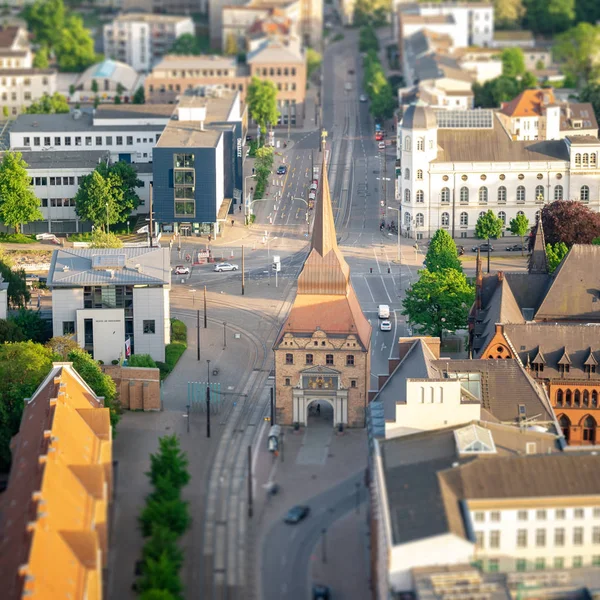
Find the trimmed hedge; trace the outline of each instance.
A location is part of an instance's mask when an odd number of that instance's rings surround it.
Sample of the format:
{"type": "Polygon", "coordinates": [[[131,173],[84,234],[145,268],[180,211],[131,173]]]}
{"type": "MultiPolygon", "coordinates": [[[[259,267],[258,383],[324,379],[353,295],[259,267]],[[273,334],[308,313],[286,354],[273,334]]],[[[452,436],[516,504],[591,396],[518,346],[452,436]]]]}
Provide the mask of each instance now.
{"type": "Polygon", "coordinates": [[[172,342],[165,347],[165,362],[155,362],[156,366],[160,369],[161,379],[165,379],[175,367],[178,361],[187,348],[187,326],[183,322],[176,319],[171,319],[171,338],[172,342]]]}

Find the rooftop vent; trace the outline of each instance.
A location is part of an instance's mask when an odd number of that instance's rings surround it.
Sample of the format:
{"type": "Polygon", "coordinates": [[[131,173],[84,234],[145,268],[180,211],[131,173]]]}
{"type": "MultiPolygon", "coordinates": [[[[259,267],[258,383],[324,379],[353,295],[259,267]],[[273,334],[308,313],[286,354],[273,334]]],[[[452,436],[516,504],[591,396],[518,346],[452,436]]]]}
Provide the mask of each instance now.
{"type": "Polygon", "coordinates": [[[126,254],[100,254],[92,256],[92,268],[98,270],[121,269],[125,268],[126,254]]]}
{"type": "Polygon", "coordinates": [[[454,430],[455,441],[459,455],[470,454],[496,454],[496,449],[492,434],[489,430],[474,424],[472,424],[462,428],[454,430]]]}

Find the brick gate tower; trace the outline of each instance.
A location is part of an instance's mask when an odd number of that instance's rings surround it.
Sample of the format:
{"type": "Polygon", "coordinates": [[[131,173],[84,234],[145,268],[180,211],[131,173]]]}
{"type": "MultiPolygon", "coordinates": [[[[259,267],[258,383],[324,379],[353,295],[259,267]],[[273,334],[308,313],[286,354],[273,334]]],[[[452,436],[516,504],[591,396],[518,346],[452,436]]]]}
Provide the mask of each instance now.
{"type": "Polygon", "coordinates": [[[338,247],[323,147],[323,160],[319,193],[315,210],[311,249],[299,276],[297,294],[292,307],[274,345],[275,365],[276,423],[283,425],[307,425],[310,404],[329,404],[333,409],[333,426],[364,427],[370,375],[370,349],[371,325],[364,315],[350,281],[350,269],[338,247]]]}

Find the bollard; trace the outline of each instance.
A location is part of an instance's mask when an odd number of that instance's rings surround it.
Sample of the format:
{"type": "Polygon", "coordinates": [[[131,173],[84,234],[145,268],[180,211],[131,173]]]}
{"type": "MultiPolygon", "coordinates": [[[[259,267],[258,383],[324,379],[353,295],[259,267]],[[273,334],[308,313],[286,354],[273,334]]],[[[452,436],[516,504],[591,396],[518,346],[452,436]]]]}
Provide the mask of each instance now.
{"type": "Polygon", "coordinates": [[[391,272],[389,266],[387,269],[388,274],[391,272]]]}
{"type": "Polygon", "coordinates": [[[372,275],[373,270],[371,266],[370,268],[370,272],[372,275]]]}

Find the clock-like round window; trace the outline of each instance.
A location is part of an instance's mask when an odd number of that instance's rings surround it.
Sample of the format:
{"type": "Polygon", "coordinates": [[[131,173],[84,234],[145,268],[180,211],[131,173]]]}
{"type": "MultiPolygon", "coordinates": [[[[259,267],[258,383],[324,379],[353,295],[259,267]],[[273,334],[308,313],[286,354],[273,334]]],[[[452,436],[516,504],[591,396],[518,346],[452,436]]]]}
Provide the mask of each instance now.
{"type": "Polygon", "coordinates": [[[500,174],[499,177],[499,179],[503,181],[505,180],[505,176],[504,174],[500,174]]]}
{"type": "Polygon", "coordinates": [[[556,178],[560,180],[563,177],[561,173],[558,173],[556,176],[556,178]]]}
{"type": "Polygon", "coordinates": [[[449,178],[448,175],[444,175],[443,177],[443,181],[448,181],[449,178]]]}
{"type": "Polygon", "coordinates": [[[543,174],[539,173],[538,175],[537,173],[537,179],[539,180],[543,179],[543,174]]]}
{"type": "Polygon", "coordinates": [[[467,181],[468,177],[467,175],[462,175],[461,179],[463,180],[461,181],[467,181]]]}
{"type": "Polygon", "coordinates": [[[518,177],[519,180],[523,180],[524,178],[524,174],[519,174],[518,177]]]}
{"type": "Polygon", "coordinates": [[[481,180],[484,181],[488,178],[487,177],[485,174],[482,174],[480,177],[481,180]]]}

